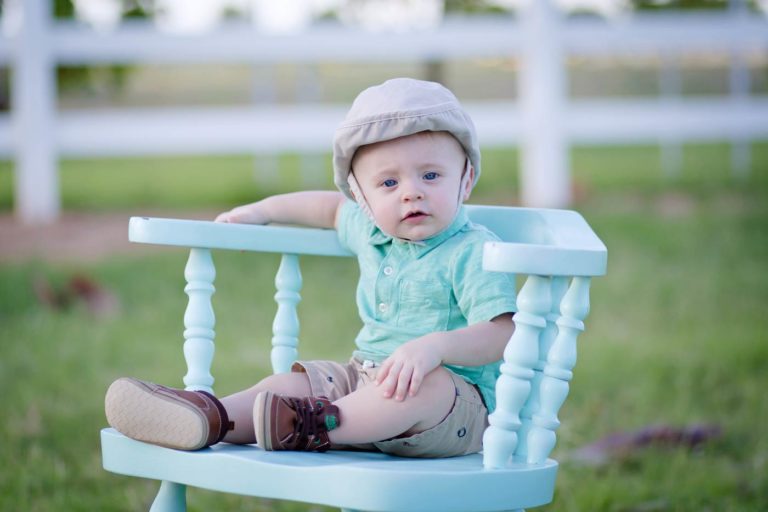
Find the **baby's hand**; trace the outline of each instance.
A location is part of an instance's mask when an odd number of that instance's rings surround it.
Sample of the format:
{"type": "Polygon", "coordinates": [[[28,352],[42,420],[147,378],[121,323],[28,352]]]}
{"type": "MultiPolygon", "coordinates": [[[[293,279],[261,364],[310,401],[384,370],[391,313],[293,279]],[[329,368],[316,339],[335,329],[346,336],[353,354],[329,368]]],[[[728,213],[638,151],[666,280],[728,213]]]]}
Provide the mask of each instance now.
{"type": "Polygon", "coordinates": [[[400,346],[383,362],[380,370],[377,375],[375,383],[383,388],[383,396],[388,398],[393,397],[398,401],[402,401],[408,396],[415,396],[427,374],[439,367],[442,361],[438,351],[430,344],[428,336],[412,340],[400,346]]]}
{"type": "Polygon", "coordinates": [[[262,210],[258,203],[250,204],[249,205],[239,206],[227,212],[220,213],[215,219],[215,222],[232,223],[265,224],[269,222],[269,220],[262,210]]]}

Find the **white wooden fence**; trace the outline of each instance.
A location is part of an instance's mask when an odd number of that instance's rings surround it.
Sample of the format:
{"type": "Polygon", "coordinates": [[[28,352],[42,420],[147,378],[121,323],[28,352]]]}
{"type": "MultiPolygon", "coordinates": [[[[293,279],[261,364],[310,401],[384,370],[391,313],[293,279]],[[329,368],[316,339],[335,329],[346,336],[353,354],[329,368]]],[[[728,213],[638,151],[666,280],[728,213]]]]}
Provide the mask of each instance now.
{"type": "Polygon", "coordinates": [[[694,140],[730,140],[743,148],[745,141],[768,138],[768,98],[749,95],[749,76],[740,55],[768,51],[768,20],[739,9],[717,13],[639,15],[611,21],[596,19],[563,19],[550,0],[530,1],[517,17],[448,19],[435,30],[392,35],[370,33],[333,24],[318,24],[297,36],[262,35],[247,26],[226,26],[208,34],[182,37],[160,33],[149,22],[125,23],[110,33],[96,33],[70,22],[52,22],[48,0],[24,0],[15,4],[23,10],[22,22],[13,35],[0,38],[0,64],[13,68],[12,116],[0,115],[0,156],[15,159],[15,206],[18,219],[29,224],[55,221],[60,209],[57,162],[60,156],[108,156],[173,153],[250,153],[289,150],[323,151],[329,149],[334,127],[343,118],[347,105],[308,104],[242,108],[176,108],[57,112],[55,65],[126,63],[221,63],[412,62],[487,57],[515,57],[520,63],[518,101],[464,103],[476,122],[483,147],[520,145],[522,201],[531,206],[562,207],[570,202],[569,145],[581,143],[659,143],[694,140]],[[577,101],[567,98],[566,57],[573,55],[660,55],[665,57],[710,51],[734,54],[730,95],[695,99],[679,97],[577,101]]]}

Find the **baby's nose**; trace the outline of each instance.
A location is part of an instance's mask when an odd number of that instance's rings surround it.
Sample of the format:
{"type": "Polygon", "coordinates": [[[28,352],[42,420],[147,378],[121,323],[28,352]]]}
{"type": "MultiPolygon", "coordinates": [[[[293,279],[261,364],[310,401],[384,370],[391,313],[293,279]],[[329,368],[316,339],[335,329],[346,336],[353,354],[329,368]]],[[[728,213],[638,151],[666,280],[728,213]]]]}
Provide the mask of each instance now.
{"type": "Polygon", "coordinates": [[[406,185],[402,187],[402,200],[407,201],[419,200],[424,198],[424,194],[422,189],[416,184],[410,183],[403,185],[406,185]]]}

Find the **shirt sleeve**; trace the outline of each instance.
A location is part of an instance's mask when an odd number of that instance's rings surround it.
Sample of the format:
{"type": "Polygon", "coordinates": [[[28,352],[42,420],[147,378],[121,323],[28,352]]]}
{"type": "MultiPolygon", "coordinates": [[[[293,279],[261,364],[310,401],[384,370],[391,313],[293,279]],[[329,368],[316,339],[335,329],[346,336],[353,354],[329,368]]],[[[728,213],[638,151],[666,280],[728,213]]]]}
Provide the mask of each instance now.
{"type": "Polygon", "coordinates": [[[359,254],[360,250],[366,242],[373,226],[371,221],[354,201],[347,200],[342,204],[337,223],[337,234],[340,244],[355,254],[359,254]]]}
{"type": "Polygon", "coordinates": [[[516,312],[516,294],[514,278],[512,274],[482,270],[482,259],[484,242],[494,240],[493,234],[481,232],[477,235],[469,237],[456,252],[452,264],[453,289],[458,306],[466,320],[468,325],[490,320],[504,313],[516,312]]]}

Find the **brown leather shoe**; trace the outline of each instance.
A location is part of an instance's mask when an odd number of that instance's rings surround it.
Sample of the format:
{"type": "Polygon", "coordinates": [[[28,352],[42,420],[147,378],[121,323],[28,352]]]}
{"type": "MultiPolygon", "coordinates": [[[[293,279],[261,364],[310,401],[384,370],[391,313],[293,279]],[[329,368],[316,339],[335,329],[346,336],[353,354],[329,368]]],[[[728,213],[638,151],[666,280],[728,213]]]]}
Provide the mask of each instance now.
{"type": "Polygon", "coordinates": [[[176,389],[132,378],[120,378],[110,385],[105,398],[105,411],[109,424],[124,435],[133,439],[180,450],[197,450],[219,442],[234,425],[229,420],[224,406],[211,394],[204,391],[188,391],[176,389]]]}
{"type": "Polygon", "coordinates": [[[327,432],[340,426],[339,409],[324,397],[290,397],[278,395],[269,391],[258,393],[255,401],[253,414],[255,435],[258,445],[267,450],[327,451],[331,445],[327,432]]]}

